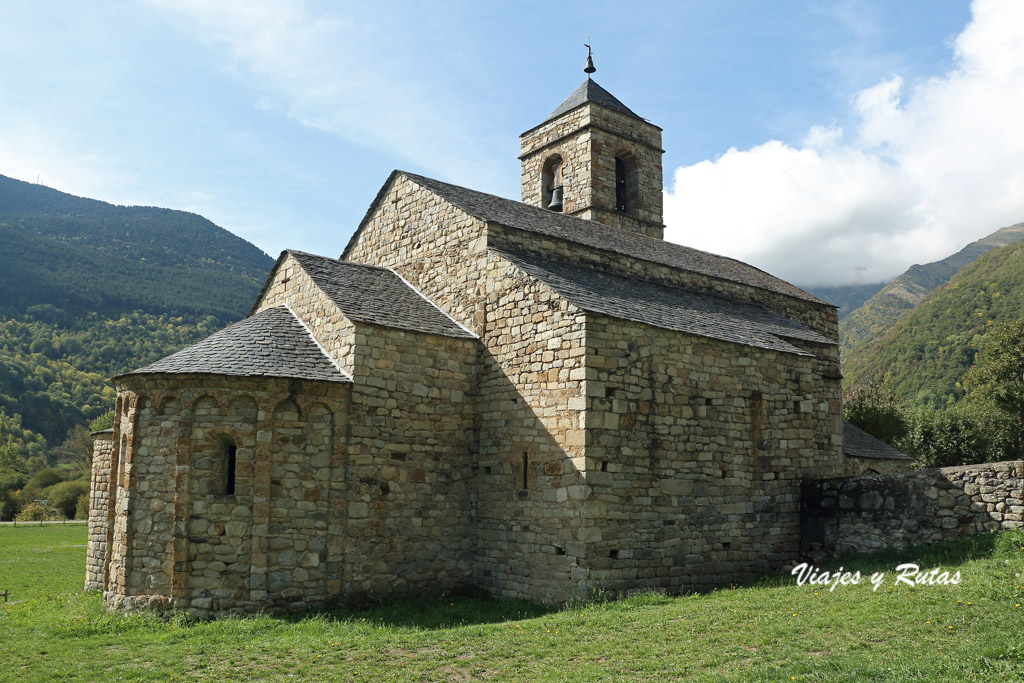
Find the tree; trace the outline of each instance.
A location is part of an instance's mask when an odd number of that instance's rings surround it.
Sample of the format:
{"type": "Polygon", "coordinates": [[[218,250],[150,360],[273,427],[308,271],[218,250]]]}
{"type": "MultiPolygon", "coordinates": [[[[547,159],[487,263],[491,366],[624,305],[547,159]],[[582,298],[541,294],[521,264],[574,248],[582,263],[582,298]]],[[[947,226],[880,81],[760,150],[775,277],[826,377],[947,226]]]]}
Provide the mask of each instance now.
{"type": "Polygon", "coordinates": [[[102,431],[113,427],[114,421],[114,411],[110,410],[97,418],[90,423],[89,428],[90,432],[102,431]]]}
{"type": "Polygon", "coordinates": [[[910,413],[908,420],[909,432],[900,442],[900,450],[912,456],[918,464],[928,467],[946,467],[1004,460],[1012,456],[1012,420],[989,404],[979,404],[962,401],[946,409],[920,408],[910,413]]]}
{"type": "Polygon", "coordinates": [[[853,385],[845,395],[843,401],[844,419],[872,436],[898,448],[897,443],[908,434],[908,412],[902,400],[881,383],[874,382],[867,384],[853,385]]]}
{"type": "Polygon", "coordinates": [[[79,424],[68,430],[67,435],[62,445],[54,450],[58,462],[63,461],[78,466],[91,467],[93,444],[89,430],[79,424]]]}
{"type": "Polygon", "coordinates": [[[1024,453],[1024,318],[1016,321],[997,325],[986,335],[975,363],[964,376],[963,384],[967,393],[967,400],[979,404],[990,404],[1013,420],[1013,451],[1018,458],[1024,453]]]}

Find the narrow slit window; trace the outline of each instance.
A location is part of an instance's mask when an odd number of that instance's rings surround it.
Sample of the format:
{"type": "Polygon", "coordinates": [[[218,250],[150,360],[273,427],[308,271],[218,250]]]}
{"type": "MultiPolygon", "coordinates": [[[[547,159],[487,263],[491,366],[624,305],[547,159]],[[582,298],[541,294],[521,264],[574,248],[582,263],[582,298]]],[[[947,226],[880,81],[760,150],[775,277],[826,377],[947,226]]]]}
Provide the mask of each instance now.
{"type": "Polygon", "coordinates": [[[217,449],[219,464],[219,472],[215,469],[212,473],[209,492],[215,495],[232,496],[236,494],[237,448],[235,441],[227,434],[219,436],[217,449]]]}
{"type": "Polygon", "coordinates": [[[621,158],[615,157],[615,170],[616,180],[615,184],[616,194],[616,210],[620,212],[625,212],[628,210],[627,203],[627,188],[626,169],[625,164],[621,158]]]}
{"type": "Polygon", "coordinates": [[[226,451],[226,463],[224,495],[235,495],[235,490],[236,464],[237,449],[234,444],[228,444],[226,451]]]}
{"type": "Polygon", "coordinates": [[[522,489],[528,489],[528,455],[525,451],[522,455],[523,472],[522,479],[522,489]]]}

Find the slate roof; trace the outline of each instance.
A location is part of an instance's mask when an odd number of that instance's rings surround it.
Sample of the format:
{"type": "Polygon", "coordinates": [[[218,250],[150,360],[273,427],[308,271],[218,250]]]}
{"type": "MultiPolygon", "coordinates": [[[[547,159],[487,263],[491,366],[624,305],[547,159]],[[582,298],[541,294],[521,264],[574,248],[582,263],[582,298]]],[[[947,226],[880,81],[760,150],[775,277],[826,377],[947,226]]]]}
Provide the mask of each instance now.
{"type": "Polygon", "coordinates": [[[264,310],[227,327],[199,342],[149,365],[121,376],[140,374],[207,374],[254,377],[276,377],[339,382],[352,381],[331,360],[290,310],[283,305],[264,310]]]}
{"type": "Polygon", "coordinates": [[[475,337],[413,288],[392,270],[329,258],[292,250],[288,250],[317,285],[339,308],[345,316],[354,321],[453,337],[475,337]]]}
{"type": "Polygon", "coordinates": [[[576,306],[584,310],[704,337],[761,348],[803,355],[811,355],[784,340],[795,339],[825,344],[835,344],[832,340],[763,307],[704,294],[518,253],[494,250],[499,254],[529,274],[545,283],[576,306]]]}
{"type": "MultiPolygon", "coordinates": [[[[556,238],[627,256],[787,295],[802,300],[833,306],[782,280],[743,262],[624,230],[605,226],[595,221],[582,219],[402,171],[395,171],[391,176],[401,173],[420,185],[432,191],[476,218],[510,227],[556,238]]],[[[366,223],[383,197],[384,190],[392,182],[390,177],[368,211],[360,228],[366,223]]],[[[359,231],[348,244],[353,246],[359,231]]]]}
{"type": "Polygon", "coordinates": [[[895,449],[858,428],[848,422],[844,422],[844,453],[850,457],[899,460],[912,460],[909,456],[895,449]]]}
{"type": "Polygon", "coordinates": [[[566,113],[577,107],[589,102],[601,105],[618,112],[637,119],[644,120],[592,79],[588,77],[573,93],[549,115],[541,125],[566,113]]]}

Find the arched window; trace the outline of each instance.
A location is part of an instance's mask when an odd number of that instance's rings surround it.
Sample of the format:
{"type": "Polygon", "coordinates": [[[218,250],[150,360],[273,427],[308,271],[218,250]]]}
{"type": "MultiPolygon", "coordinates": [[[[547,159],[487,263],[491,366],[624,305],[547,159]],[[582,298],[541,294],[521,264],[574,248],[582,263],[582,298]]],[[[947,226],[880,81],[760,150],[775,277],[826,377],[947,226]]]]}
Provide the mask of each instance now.
{"type": "Polygon", "coordinates": [[[615,156],[615,209],[620,213],[635,214],[638,208],[637,169],[635,158],[627,152],[623,152],[615,156]]]}
{"type": "Polygon", "coordinates": [[[561,212],[563,197],[562,193],[563,183],[562,170],[563,162],[561,156],[555,155],[545,160],[542,172],[542,207],[561,212]]]}

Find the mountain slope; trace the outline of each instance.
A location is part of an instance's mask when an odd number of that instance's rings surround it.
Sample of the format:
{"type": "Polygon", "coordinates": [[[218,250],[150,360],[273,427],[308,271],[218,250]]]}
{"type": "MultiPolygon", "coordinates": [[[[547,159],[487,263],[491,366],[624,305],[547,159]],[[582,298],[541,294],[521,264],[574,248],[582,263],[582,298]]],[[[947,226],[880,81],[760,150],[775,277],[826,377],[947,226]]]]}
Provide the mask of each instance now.
{"type": "Polygon", "coordinates": [[[156,314],[170,313],[214,316],[225,324],[245,313],[273,260],[251,244],[195,214],[151,207],[120,207],[0,176],[0,312],[9,316],[25,312],[32,305],[47,304],[73,314],[93,312],[111,314],[139,310],[156,314]]]}
{"type": "Polygon", "coordinates": [[[843,318],[840,324],[841,347],[845,362],[860,347],[883,334],[906,312],[923,300],[932,290],[946,282],[962,267],[974,261],[981,255],[991,250],[1019,242],[1024,236],[1024,223],[1019,223],[999,230],[966,246],[956,253],[941,260],[923,265],[914,265],[883,288],[858,308],[843,318]]]}
{"type": "Polygon", "coordinates": [[[113,408],[113,392],[107,377],[152,362],[245,316],[273,261],[255,246],[199,216],[185,212],[146,207],[120,207],[0,176],[0,427],[3,431],[0,448],[14,449],[22,457],[38,452],[41,434],[51,446],[59,444],[70,427],[86,423],[113,408]]]}
{"type": "Polygon", "coordinates": [[[957,383],[973,362],[979,343],[992,325],[1021,318],[1024,314],[1024,244],[1016,243],[984,253],[973,262],[963,267],[946,283],[934,289],[927,298],[905,314],[883,335],[857,349],[846,358],[844,373],[847,383],[875,380],[886,381],[893,391],[913,405],[946,405],[963,395],[957,383]]]}

